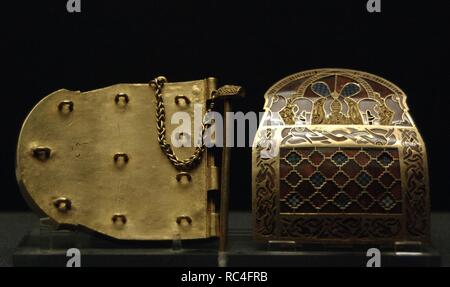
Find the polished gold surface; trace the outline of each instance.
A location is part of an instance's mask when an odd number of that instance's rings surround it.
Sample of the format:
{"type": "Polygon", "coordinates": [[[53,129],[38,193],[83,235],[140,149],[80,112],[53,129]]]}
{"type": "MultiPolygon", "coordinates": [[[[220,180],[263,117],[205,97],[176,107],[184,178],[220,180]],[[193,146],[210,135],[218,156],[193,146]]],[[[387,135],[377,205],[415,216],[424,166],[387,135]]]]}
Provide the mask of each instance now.
{"type": "MultiPolygon", "coordinates": [[[[141,240],[163,240],[204,238],[218,236],[217,226],[219,218],[213,196],[208,197],[209,192],[219,192],[219,167],[214,166],[214,155],[208,150],[204,150],[195,167],[180,170],[169,161],[159,145],[156,118],[157,100],[154,87],[147,84],[119,84],[84,93],[60,89],[46,97],[36,105],[23,124],[17,147],[16,174],[24,196],[34,209],[60,226],[80,226],[118,239],[141,240]]],[[[204,80],[174,83],[167,81],[161,91],[164,101],[165,117],[169,119],[174,112],[185,111],[194,119],[194,104],[200,104],[205,112],[206,103],[216,89],[216,79],[210,78],[204,80]]],[[[189,158],[197,149],[193,147],[172,147],[179,158],[189,158]]],[[[168,135],[172,133],[175,125],[167,124],[165,128],[168,135]]]]}
{"type": "Polygon", "coordinates": [[[424,243],[429,242],[429,191],[427,159],[425,145],[408,111],[405,92],[387,80],[371,74],[347,69],[318,69],[298,73],[287,77],[273,85],[265,94],[265,112],[254,141],[252,161],[253,207],[254,238],[259,241],[285,241],[301,243],[424,243]]]}

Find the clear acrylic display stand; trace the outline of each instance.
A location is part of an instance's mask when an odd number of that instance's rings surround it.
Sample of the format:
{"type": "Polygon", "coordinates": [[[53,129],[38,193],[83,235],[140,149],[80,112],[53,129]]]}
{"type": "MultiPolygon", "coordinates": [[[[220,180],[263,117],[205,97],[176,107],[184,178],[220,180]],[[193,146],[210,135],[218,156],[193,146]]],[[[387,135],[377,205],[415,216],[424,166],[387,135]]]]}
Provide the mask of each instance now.
{"type": "Polygon", "coordinates": [[[81,253],[81,266],[213,266],[217,265],[218,240],[214,238],[203,240],[181,240],[180,235],[175,235],[172,241],[121,241],[83,230],[57,230],[49,223],[47,218],[43,218],[38,225],[27,235],[23,239],[13,257],[14,266],[56,266],[65,267],[67,262],[70,258],[67,253],[68,249],[77,248],[81,253]]]}
{"type": "MultiPolygon", "coordinates": [[[[277,266],[356,266],[365,267],[369,258],[366,251],[370,248],[378,248],[381,253],[381,266],[440,266],[441,258],[438,252],[429,245],[422,245],[415,242],[400,242],[394,245],[334,245],[328,244],[302,245],[289,241],[273,241],[266,243],[255,242],[252,237],[252,231],[250,226],[231,226],[228,235],[228,246],[226,252],[218,252],[219,246],[217,238],[202,240],[183,240],[175,235],[173,240],[148,242],[136,241],[122,241],[116,240],[81,230],[72,231],[62,230],[56,230],[48,224],[48,219],[41,219],[40,224],[23,239],[13,257],[13,263],[17,266],[65,266],[69,258],[66,253],[69,248],[79,248],[81,256],[81,266],[226,266],[231,267],[248,266],[252,267],[277,266]]],[[[248,213],[241,216],[250,216],[248,213]]]]}

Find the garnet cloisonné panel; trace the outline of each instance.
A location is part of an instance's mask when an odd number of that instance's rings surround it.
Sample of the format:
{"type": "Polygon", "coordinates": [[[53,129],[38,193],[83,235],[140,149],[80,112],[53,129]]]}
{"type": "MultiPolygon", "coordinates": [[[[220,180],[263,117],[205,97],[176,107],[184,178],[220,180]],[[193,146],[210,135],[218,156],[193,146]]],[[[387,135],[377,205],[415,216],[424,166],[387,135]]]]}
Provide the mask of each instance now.
{"type": "Polygon", "coordinates": [[[279,198],[280,226],[279,237],[309,241],[328,241],[351,240],[362,241],[393,240],[402,234],[402,215],[403,199],[399,153],[398,148],[394,147],[281,147],[279,157],[279,173],[280,179],[279,198]]]}
{"type": "Polygon", "coordinates": [[[399,214],[402,210],[402,192],[398,148],[373,148],[310,147],[306,148],[281,148],[280,153],[280,213],[368,213],[399,214]]]}

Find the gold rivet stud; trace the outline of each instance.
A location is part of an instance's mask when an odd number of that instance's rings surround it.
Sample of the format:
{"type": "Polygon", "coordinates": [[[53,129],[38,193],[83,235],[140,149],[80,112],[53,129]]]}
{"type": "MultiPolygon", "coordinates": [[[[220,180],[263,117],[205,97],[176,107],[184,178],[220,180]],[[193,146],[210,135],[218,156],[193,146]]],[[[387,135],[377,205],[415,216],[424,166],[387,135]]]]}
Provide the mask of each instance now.
{"type": "Polygon", "coordinates": [[[65,197],[58,197],[53,203],[55,207],[58,211],[62,212],[66,212],[70,210],[72,208],[72,204],[71,200],[65,197]]]}

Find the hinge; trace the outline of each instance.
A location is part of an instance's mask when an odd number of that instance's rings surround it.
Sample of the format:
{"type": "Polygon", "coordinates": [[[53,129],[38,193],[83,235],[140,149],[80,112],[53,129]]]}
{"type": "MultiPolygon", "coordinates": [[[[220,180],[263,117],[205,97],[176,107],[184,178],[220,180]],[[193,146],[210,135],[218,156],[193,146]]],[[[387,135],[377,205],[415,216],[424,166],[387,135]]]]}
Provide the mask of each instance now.
{"type": "Polygon", "coordinates": [[[207,190],[220,190],[220,168],[216,166],[209,166],[208,169],[209,173],[207,177],[207,190]]]}

